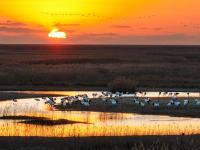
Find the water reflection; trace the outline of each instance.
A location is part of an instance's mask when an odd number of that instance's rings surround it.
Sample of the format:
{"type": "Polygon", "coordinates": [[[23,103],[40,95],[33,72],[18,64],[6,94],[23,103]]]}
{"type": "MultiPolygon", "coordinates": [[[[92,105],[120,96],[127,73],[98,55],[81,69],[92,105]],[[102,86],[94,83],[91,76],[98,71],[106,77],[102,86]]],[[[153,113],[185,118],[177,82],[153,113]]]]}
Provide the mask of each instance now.
{"type": "Polygon", "coordinates": [[[17,102],[8,101],[0,102],[0,116],[5,116],[0,119],[0,136],[37,136],[58,137],[91,136],[117,136],[140,135],[178,135],[183,133],[186,134],[200,134],[200,119],[188,118],[173,117],[165,116],[147,115],[143,115],[123,113],[110,113],[96,112],[74,111],[49,111],[44,103],[37,101],[33,99],[22,99],[17,102]],[[30,122],[35,119],[32,117],[39,118],[47,118],[48,122],[44,122],[40,121],[40,119],[35,122],[30,122]],[[6,116],[25,116],[31,118],[33,119],[22,118],[14,119],[11,117],[5,117],[6,116]],[[59,121],[56,123],[50,126],[47,124],[59,121]],[[59,122],[60,121],[65,121],[65,123],[59,122]]]}

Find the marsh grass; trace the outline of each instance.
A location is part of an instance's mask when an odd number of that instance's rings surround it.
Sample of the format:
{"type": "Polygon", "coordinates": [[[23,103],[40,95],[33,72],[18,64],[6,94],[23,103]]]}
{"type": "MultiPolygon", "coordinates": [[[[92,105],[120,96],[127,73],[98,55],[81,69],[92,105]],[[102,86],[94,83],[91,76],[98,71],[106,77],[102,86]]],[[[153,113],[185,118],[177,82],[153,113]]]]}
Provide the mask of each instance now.
{"type": "MultiPolygon", "coordinates": [[[[97,136],[125,136],[138,135],[142,136],[147,135],[178,135],[183,133],[186,135],[195,134],[199,134],[200,127],[189,123],[182,127],[178,124],[163,125],[157,124],[144,124],[131,126],[127,125],[120,124],[102,125],[98,123],[98,119],[99,121],[104,122],[111,120],[121,121],[125,119],[126,120],[127,115],[129,115],[117,113],[113,116],[112,113],[103,113],[101,109],[99,109],[100,113],[99,116],[93,117],[90,113],[82,112],[86,114],[82,116],[77,115],[71,115],[69,110],[77,110],[72,106],[71,108],[63,109],[68,111],[66,112],[62,112],[62,114],[58,115],[57,111],[45,112],[36,112],[30,107],[23,107],[24,111],[27,112],[26,115],[22,115],[16,111],[12,109],[7,109],[5,106],[6,111],[1,110],[2,116],[0,121],[8,121],[10,122],[0,125],[0,136],[34,136],[57,137],[74,137],[97,136]]],[[[129,110],[137,112],[143,114],[162,114],[174,116],[177,116],[184,113],[183,109],[178,110],[174,109],[160,108],[162,109],[152,109],[151,106],[143,109],[138,108],[138,106],[129,103],[125,103],[127,108],[123,110],[129,110]],[[127,107],[128,105],[132,107],[127,107]],[[173,114],[169,112],[175,113],[173,114]]],[[[114,107],[111,105],[105,108],[105,112],[114,112],[116,109],[116,112],[122,112],[123,108],[119,109],[121,106],[114,107]]],[[[98,111],[95,103],[91,105],[91,109],[81,109],[84,111],[98,111]]],[[[81,111],[78,105],[78,111],[81,111]]],[[[123,103],[126,100],[122,100],[123,103]]]]}
{"type": "MultiPolygon", "coordinates": [[[[135,126],[134,128],[129,126],[118,126],[112,125],[105,128],[104,126],[99,126],[91,123],[87,124],[83,124],[83,120],[85,121],[92,122],[96,120],[90,120],[90,115],[84,119],[83,117],[80,121],[74,121],[70,122],[58,115],[54,115],[54,111],[49,114],[45,112],[41,113],[33,112],[31,113],[32,108],[28,107],[30,114],[25,115],[21,115],[14,111],[13,117],[9,115],[10,112],[5,113],[0,119],[3,120],[13,120],[15,121],[11,124],[8,123],[0,126],[0,144],[2,149],[48,149],[57,150],[66,149],[81,150],[79,149],[88,150],[92,149],[97,150],[114,150],[119,149],[130,150],[134,149],[139,150],[143,149],[154,150],[174,150],[178,149],[185,150],[189,149],[194,150],[199,147],[200,137],[197,135],[191,135],[199,133],[199,128],[194,129],[192,125],[188,125],[185,129],[180,128],[178,125],[174,124],[170,125],[171,126],[149,125],[135,126]],[[180,134],[180,136],[171,136],[176,134],[180,134]],[[141,135],[139,136],[130,136],[132,135],[141,135]],[[24,120],[26,121],[19,121],[24,120]]],[[[108,114],[103,114],[103,113],[99,116],[101,121],[105,121],[115,119],[119,120],[124,119],[125,115],[120,114],[120,113],[113,116],[108,114]]],[[[79,119],[78,115],[73,119],[79,119]]]]}
{"type": "Polygon", "coordinates": [[[45,86],[48,88],[49,86],[70,87],[72,86],[77,87],[83,86],[98,87],[102,87],[106,88],[107,84],[119,77],[126,77],[126,79],[133,79],[138,83],[138,87],[153,88],[200,88],[200,83],[199,74],[200,52],[198,46],[121,46],[58,46],[52,45],[52,46],[32,45],[26,46],[14,45],[12,46],[0,46],[0,64],[2,64],[0,68],[0,84],[2,87],[7,86],[13,87],[14,86],[45,86]]]}
{"type": "Polygon", "coordinates": [[[95,137],[73,138],[59,138],[51,137],[47,138],[43,137],[2,137],[0,139],[1,149],[11,150],[15,149],[40,150],[92,150],[197,150],[199,149],[200,137],[199,135],[192,135],[188,136],[144,136],[140,137],[136,136],[120,137],[95,137]],[[14,144],[9,144],[12,143],[14,144]]]}
{"type": "Polygon", "coordinates": [[[114,92],[126,92],[135,93],[136,91],[137,83],[134,79],[130,79],[125,77],[119,77],[117,78],[116,78],[112,81],[108,83],[108,90],[114,92]]]}

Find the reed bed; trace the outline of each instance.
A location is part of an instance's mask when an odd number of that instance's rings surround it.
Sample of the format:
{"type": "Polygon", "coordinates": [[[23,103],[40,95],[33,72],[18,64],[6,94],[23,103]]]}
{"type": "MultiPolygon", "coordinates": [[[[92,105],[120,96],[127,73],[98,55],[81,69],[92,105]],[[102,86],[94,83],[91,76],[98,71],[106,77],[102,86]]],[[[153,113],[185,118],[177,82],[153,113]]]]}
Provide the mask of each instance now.
{"type": "Polygon", "coordinates": [[[153,120],[147,124],[141,120],[141,121],[130,124],[123,123],[124,120],[128,120],[133,115],[129,114],[115,113],[103,113],[77,112],[67,112],[43,111],[34,111],[34,108],[30,107],[23,107],[26,113],[19,112],[14,110],[9,110],[8,107],[4,109],[6,110],[1,110],[2,116],[0,120],[2,124],[0,124],[0,136],[32,136],[55,137],[77,137],[100,136],[135,136],[158,135],[187,135],[200,134],[200,126],[197,121],[197,123],[183,122],[182,124],[175,122],[170,123],[168,122],[160,124],[153,120]]]}
{"type": "Polygon", "coordinates": [[[72,87],[102,87],[106,88],[108,83],[113,81],[122,76],[137,82],[138,87],[143,88],[200,88],[199,71],[200,54],[199,47],[195,46],[188,47],[182,46],[147,46],[149,47],[141,46],[79,46],[75,47],[71,46],[56,47],[57,50],[52,51],[51,48],[44,46],[22,46],[15,46],[0,46],[0,62],[1,66],[0,71],[0,84],[2,90],[6,88],[11,89],[19,88],[23,86],[29,86],[29,88],[36,86],[46,86],[47,90],[50,86],[65,87],[63,88],[72,87]]]}

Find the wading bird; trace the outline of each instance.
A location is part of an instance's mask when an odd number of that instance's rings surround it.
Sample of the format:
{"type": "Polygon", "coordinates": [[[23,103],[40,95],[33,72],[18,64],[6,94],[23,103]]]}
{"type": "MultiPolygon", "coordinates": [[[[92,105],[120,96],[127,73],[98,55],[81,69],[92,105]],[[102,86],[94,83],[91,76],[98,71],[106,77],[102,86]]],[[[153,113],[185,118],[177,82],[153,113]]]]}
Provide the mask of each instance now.
{"type": "Polygon", "coordinates": [[[155,108],[159,108],[160,106],[159,100],[158,102],[154,102],[153,105],[155,108]]]}
{"type": "Polygon", "coordinates": [[[34,99],[37,101],[40,101],[40,99],[38,98],[34,99]]]}
{"type": "Polygon", "coordinates": [[[87,95],[86,94],[83,98],[83,101],[82,99],[81,104],[88,107],[89,105],[90,107],[90,102],[87,95]]]}
{"type": "Polygon", "coordinates": [[[133,101],[135,104],[139,105],[140,103],[141,102],[137,99],[139,98],[134,98],[133,101]]]}
{"type": "Polygon", "coordinates": [[[115,105],[119,102],[115,99],[117,98],[113,98],[109,101],[111,101],[112,105],[115,105]]]}
{"type": "Polygon", "coordinates": [[[49,97],[48,97],[44,100],[46,100],[45,103],[46,104],[50,104],[48,105],[54,106],[56,104],[53,98],[49,97]]]}
{"type": "Polygon", "coordinates": [[[200,105],[200,100],[196,99],[195,98],[196,105],[200,105]]]}
{"type": "Polygon", "coordinates": [[[181,102],[177,101],[175,103],[174,101],[174,105],[178,108],[179,106],[180,108],[181,102]]]}
{"type": "Polygon", "coordinates": [[[141,102],[140,101],[140,106],[143,107],[145,106],[145,103],[141,102]]]}
{"type": "Polygon", "coordinates": [[[187,100],[184,100],[183,105],[185,106],[189,104],[189,100],[185,99],[187,100]]]}
{"type": "Polygon", "coordinates": [[[151,103],[151,99],[149,98],[145,98],[145,103],[151,104],[149,103],[151,103]]]}
{"type": "Polygon", "coordinates": [[[93,98],[97,97],[98,94],[96,93],[94,93],[92,94],[93,98]]]}
{"type": "Polygon", "coordinates": [[[17,102],[17,99],[13,99],[13,102],[17,102]]]}

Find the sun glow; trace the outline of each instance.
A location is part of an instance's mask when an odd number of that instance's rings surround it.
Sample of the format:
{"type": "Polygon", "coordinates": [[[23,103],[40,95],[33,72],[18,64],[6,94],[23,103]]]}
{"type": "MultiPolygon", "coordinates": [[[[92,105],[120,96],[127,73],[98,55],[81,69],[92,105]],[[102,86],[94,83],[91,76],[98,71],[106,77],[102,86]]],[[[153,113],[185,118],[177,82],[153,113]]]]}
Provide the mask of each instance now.
{"type": "Polygon", "coordinates": [[[65,39],[66,37],[66,33],[61,31],[60,32],[58,28],[54,28],[48,35],[48,37],[53,38],[61,38],[65,39]]]}
{"type": "Polygon", "coordinates": [[[114,19],[120,18],[131,14],[140,8],[148,3],[153,3],[146,0],[142,1],[140,0],[131,1],[129,0],[114,0],[110,1],[104,0],[65,0],[42,0],[44,1],[36,0],[14,0],[10,1],[0,1],[1,7],[1,15],[14,19],[21,22],[32,23],[32,24],[41,25],[48,28],[48,29],[60,23],[65,24],[72,24],[77,23],[83,25],[99,24],[100,21],[108,21],[114,19]]]}

